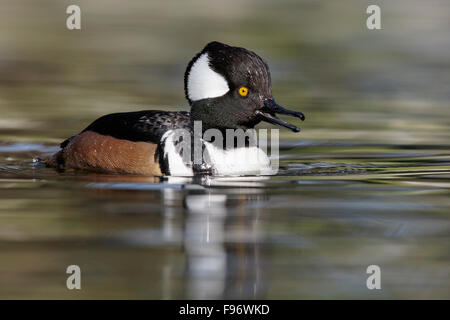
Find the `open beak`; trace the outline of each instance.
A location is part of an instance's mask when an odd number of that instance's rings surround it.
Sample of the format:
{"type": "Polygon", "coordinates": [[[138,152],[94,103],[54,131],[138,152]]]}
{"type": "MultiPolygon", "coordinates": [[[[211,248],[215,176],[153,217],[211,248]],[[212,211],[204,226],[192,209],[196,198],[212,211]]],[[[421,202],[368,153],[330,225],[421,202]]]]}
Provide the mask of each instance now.
{"type": "Polygon", "coordinates": [[[279,125],[287,128],[295,132],[299,132],[301,129],[277,117],[275,114],[282,114],[289,115],[300,118],[302,121],[306,118],[303,113],[289,110],[284,108],[277,104],[273,98],[264,100],[264,104],[263,108],[256,111],[255,113],[260,120],[273,124],[279,125]]]}

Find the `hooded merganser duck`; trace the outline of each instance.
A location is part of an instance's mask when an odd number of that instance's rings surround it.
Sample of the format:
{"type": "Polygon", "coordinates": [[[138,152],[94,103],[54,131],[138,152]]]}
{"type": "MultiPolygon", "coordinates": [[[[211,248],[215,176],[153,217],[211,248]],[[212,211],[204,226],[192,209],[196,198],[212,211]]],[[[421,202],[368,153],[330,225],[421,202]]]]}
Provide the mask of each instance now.
{"type": "Polygon", "coordinates": [[[81,132],[60,143],[61,150],[45,161],[48,166],[60,169],[84,169],[104,172],[154,175],[191,176],[198,173],[205,173],[215,175],[243,175],[270,174],[270,161],[264,151],[256,146],[245,146],[231,150],[224,148],[218,148],[211,143],[202,139],[202,149],[205,155],[202,164],[198,165],[183,160],[176,148],[177,143],[174,139],[174,132],[180,128],[192,133],[195,122],[201,121],[202,133],[209,129],[217,129],[223,132],[228,129],[250,129],[262,121],[282,126],[299,133],[299,128],[279,118],[274,114],[282,114],[294,116],[304,120],[304,115],[300,112],[288,110],[278,105],[272,97],[270,72],[267,63],[252,51],[216,42],[210,42],[188,64],[184,78],[185,95],[191,107],[191,112],[173,112],[154,110],[108,114],[97,119],[81,132]],[[249,155],[264,160],[256,165],[250,163],[249,155]]]}

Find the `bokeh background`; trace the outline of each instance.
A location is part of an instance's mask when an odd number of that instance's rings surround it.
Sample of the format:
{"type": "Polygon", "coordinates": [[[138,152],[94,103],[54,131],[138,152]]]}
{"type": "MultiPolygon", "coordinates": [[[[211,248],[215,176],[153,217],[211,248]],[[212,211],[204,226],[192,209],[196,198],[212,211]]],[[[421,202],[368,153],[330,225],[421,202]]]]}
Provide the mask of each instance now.
{"type": "Polygon", "coordinates": [[[105,113],[150,108],[189,109],[183,93],[183,73],[188,61],[209,41],[216,40],[254,50],[268,61],[272,72],[274,94],[281,104],[302,110],[309,115],[301,139],[358,139],[407,143],[448,140],[450,81],[449,37],[450,5],[446,0],[420,1],[375,1],[382,9],[382,30],[371,31],[366,28],[366,9],[371,1],[258,1],[254,0],[221,2],[197,1],[45,1],[5,1],[1,2],[0,87],[1,135],[9,140],[51,140],[57,141],[80,130],[94,118],[105,113]],[[82,11],[82,31],[68,31],[65,25],[65,9],[70,4],[79,4],[82,11]]]}
{"type": "Polygon", "coordinates": [[[311,0],[149,1],[92,0],[88,1],[2,0],[0,6],[0,298],[402,298],[449,298],[449,279],[450,99],[450,2],[446,0],[371,0],[315,1],[311,0]],[[304,112],[307,118],[299,135],[282,129],[282,175],[264,182],[216,183],[215,188],[181,183],[169,184],[139,178],[78,174],[59,174],[31,163],[32,156],[44,156],[56,150],[58,143],[84,128],[95,118],[106,113],[144,109],[189,110],[183,91],[183,71],[193,55],[212,39],[253,50],[266,59],[271,69],[274,96],[281,105],[304,112]],[[83,270],[83,290],[76,292],[65,290],[65,266],[78,263],[83,270]],[[365,289],[366,266],[379,263],[383,271],[383,291],[377,292],[365,289]],[[65,10],[70,3],[81,6],[81,30],[67,31],[65,10]],[[366,8],[370,3],[381,6],[382,30],[366,29],[366,8]]]}

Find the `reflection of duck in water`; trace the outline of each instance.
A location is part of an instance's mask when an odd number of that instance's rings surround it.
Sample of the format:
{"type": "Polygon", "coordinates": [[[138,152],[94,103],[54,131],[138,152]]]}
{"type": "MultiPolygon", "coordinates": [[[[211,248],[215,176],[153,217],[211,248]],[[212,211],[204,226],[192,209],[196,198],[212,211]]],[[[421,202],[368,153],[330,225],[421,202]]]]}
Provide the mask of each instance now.
{"type": "Polygon", "coordinates": [[[253,188],[253,194],[240,194],[236,195],[216,194],[212,193],[187,195],[185,201],[188,212],[185,222],[184,243],[186,258],[187,294],[188,298],[200,299],[229,298],[256,298],[264,295],[265,280],[263,270],[264,258],[261,224],[257,212],[249,215],[246,211],[247,201],[262,200],[265,196],[253,188]]]}
{"type": "Polygon", "coordinates": [[[217,42],[211,42],[190,61],[185,72],[185,93],[191,107],[191,112],[171,112],[152,110],[104,115],[96,120],[80,133],[64,141],[61,145],[61,150],[45,161],[47,165],[61,169],[85,169],[98,171],[155,175],[191,176],[197,173],[208,173],[216,175],[245,175],[266,174],[271,172],[270,161],[264,151],[256,146],[246,146],[230,149],[224,149],[225,142],[220,148],[214,143],[201,140],[205,155],[199,164],[192,163],[192,156],[185,162],[176,146],[180,141],[176,135],[176,129],[184,129],[191,136],[193,132],[194,121],[201,121],[202,133],[209,129],[217,129],[224,133],[226,129],[248,129],[263,121],[283,126],[297,132],[299,128],[278,118],[275,114],[285,114],[304,119],[302,112],[289,111],[276,104],[272,96],[270,74],[267,64],[256,54],[243,48],[233,47],[217,42]]]}
{"type": "MultiPolygon", "coordinates": [[[[268,199],[263,188],[268,177],[213,177],[207,176],[190,178],[168,177],[168,181],[152,183],[152,177],[119,175],[87,175],[93,178],[88,185],[88,193],[94,197],[104,197],[106,190],[108,198],[119,199],[122,192],[126,193],[128,200],[130,189],[143,205],[136,208],[141,212],[150,213],[153,220],[157,212],[162,213],[155,228],[142,228],[138,224],[132,228],[127,227],[119,234],[114,236],[114,240],[131,247],[162,246],[168,245],[181,246],[185,250],[169,250],[166,254],[173,257],[165,260],[161,269],[161,297],[167,299],[176,297],[181,287],[186,288],[184,298],[256,298],[265,296],[265,279],[264,223],[259,216],[259,206],[252,205],[268,199]],[[180,254],[184,255],[185,267],[180,266],[180,254]],[[148,211],[148,203],[152,203],[151,212],[148,211]],[[180,283],[180,271],[183,272],[180,283]],[[92,192],[93,188],[100,192],[92,192]]],[[[129,206],[127,201],[126,209],[133,210],[129,206]]]]}

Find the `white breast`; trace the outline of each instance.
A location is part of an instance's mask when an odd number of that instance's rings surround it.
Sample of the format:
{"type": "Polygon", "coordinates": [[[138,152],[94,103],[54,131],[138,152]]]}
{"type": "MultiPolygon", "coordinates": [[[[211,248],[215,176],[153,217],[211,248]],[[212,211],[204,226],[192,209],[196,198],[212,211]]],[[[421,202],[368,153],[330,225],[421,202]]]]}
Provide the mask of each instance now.
{"type": "Polygon", "coordinates": [[[256,146],[245,148],[237,148],[229,150],[224,150],[220,148],[216,148],[213,144],[205,142],[204,160],[211,166],[214,175],[227,176],[258,175],[271,175],[276,173],[272,168],[270,160],[265,152],[256,146]]]}
{"type": "MultiPolygon", "coordinates": [[[[204,142],[205,148],[203,154],[203,160],[211,169],[213,175],[220,176],[239,176],[262,175],[272,175],[277,173],[271,166],[271,162],[266,153],[261,149],[255,146],[238,148],[227,150],[215,147],[213,143],[204,142]]],[[[181,177],[181,176],[188,177],[193,176],[192,162],[186,164],[183,159],[174,143],[177,136],[175,130],[169,130],[163,135],[162,140],[164,147],[164,158],[166,158],[168,163],[170,175],[181,177]]]]}

